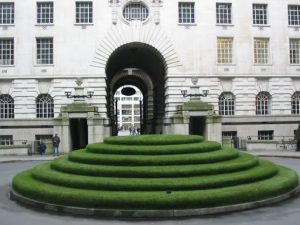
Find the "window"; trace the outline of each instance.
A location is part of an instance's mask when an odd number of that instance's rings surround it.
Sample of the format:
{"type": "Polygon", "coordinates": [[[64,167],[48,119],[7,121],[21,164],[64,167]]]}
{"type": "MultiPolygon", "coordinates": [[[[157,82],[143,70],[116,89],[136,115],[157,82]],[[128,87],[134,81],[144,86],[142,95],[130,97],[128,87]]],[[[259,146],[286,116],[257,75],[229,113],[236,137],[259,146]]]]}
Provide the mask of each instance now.
{"type": "Polygon", "coordinates": [[[54,105],[53,98],[48,94],[41,94],[37,97],[36,102],[36,108],[37,118],[53,118],[54,116],[54,105]]]}
{"type": "Polygon", "coordinates": [[[0,94],[0,118],[14,118],[14,100],[11,96],[6,94],[2,94],[1,96],[0,94]]]}
{"type": "Polygon", "coordinates": [[[232,53],[233,39],[231,38],[218,38],[217,41],[217,62],[220,64],[231,64],[232,62],[233,55],[232,53]]]}
{"type": "Polygon", "coordinates": [[[269,39],[265,38],[255,38],[254,41],[254,63],[257,64],[268,64],[269,62],[269,39]]]}
{"type": "Polygon", "coordinates": [[[37,38],[37,64],[53,64],[53,38],[37,38]]]}
{"type": "Polygon", "coordinates": [[[148,10],[146,6],[140,3],[130,3],[124,8],[123,13],[124,18],[129,21],[136,20],[138,20],[143,21],[147,19],[149,14],[148,10]]]}
{"type": "Polygon", "coordinates": [[[0,65],[13,65],[14,63],[14,39],[10,38],[11,39],[0,39],[0,65]]]}
{"type": "Polygon", "coordinates": [[[290,46],[290,64],[300,64],[300,39],[290,39],[289,48],[290,46]]]}
{"type": "Polygon", "coordinates": [[[263,131],[258,131],[258,140],[273,140],[274,135],[274,131],[272,130],[261,130],[263,131]]]}
{"type": "Polygon", "coordinates": [[[291,112],[292,114],[296,114],[299,115],[300,113],[300,92],[296,92],[292,95],[291,102],[291,112]]]}
{"type": "Polygon", "coordinates": [[[179,14],[179,23],[187,24],[191,23],[195,23],[194,5],[194,2],[179,2],[179,8],[178,6],[179,14]]]}
{"type": "Polygon", "coordinates": [[[52,24],[53,22],[53,2],[38,2],[37,5],[37,23],[40,24],[52,24]]]}
{"type": "Polygon", "coordinates": [[[0,135],[0,145],[13,145],[13,136],[11,135],[0,135]]]}
{"type": "Polygon", "coordinates": [[[5,25],[14,24],[14,3],[7,2],[4,2],[0,3],[0,23],[1,25],[5,25]]]}
{"type": "Polygon", "coordinates": [[[93,6],[92,2],[76,2],[76,23],[93,23],[93,6]]]}
{"type": "Polygon", "coordinates": [[[256,115],[266,115],[270,114],[271,108],[271,95],[267,92],[260,92],[256,97],[256,115]]]}
{"type": "Polygon", "coordinates": [[[288,8],[288,24],[291,26],[300,26],[300,5],[289,5],[288,8]]]}
{"type": "Polygon", "coordinates": [[[235,99],[233,94],[229,92],[223,92],[219,97],[219,115],[234,115],[235,99]]]}
{"type": "Polygon", "coordinates": [[[222,138],[225,139],[231,139],[237,137],[237,131],[223,131],[222,134],[222,138]]]}
{"type": "Polygon", "coordinates": [[[267,20],[267,5],[265,4],[253,4],[253,24],[258,25],[266,25],[268,21],[267,20]]]}
{"type": "Polygon", "coordinates": [[[232,23],[231,8],[231,3],[216,3],[216,14],[217,24],[222,24],[227,25],[225,24],[230,24],[232,23]]]}

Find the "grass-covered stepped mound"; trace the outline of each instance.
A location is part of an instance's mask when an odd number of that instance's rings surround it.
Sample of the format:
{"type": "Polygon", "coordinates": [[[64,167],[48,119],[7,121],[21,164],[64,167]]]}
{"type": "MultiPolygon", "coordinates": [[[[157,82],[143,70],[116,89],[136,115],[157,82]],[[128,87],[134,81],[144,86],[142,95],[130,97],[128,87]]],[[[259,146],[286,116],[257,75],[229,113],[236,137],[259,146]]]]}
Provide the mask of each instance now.
{"type": "Polygon", "coordinates": [[[66,206],[83,207],[90,209],[135,210],[179,210],[207,208],[232,205],[272,198],[287,193],[298,186],[298,176],[294,171],[277,165],[269,161],[261,160],[254,156],[230,148],[222,149],[220,143],[205,141],[200,136],[170,135],[146,135],[138,136],[112,137],[105,139],[103,143],[90,144],[85,149],[79,150],[18,174],[13,180],[12,187],[14,192],[21,196],[41,202],[66,206]]]}

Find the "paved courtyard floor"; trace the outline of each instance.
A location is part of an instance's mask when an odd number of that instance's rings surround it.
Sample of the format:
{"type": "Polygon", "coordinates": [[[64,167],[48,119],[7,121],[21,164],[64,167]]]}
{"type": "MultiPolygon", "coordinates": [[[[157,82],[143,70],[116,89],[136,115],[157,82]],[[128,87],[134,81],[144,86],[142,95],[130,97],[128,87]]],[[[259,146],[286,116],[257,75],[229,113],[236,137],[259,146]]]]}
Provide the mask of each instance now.
{"type": "MultiPolygon", "coordinates": [[[[62,215],[36,210],[38,209],[27,208],[20,205],[13,201],[9,200],[8,194],[10,182],[15,174],[26,169],[42,163],[41,161],[25,161],[20,162],[12,162],[0,163],[0,224],[4,225],[86,225],[127,225],[131,224],[144,225],[228,225],[300,225],[300,195],[296,198],[288,200],[272,206],[227,214],[216,215],[190,218],[186,218],[171,220],[126,220],[82,217],[67,215],[62,215]]],[[[268,157],[267,159],[271,160],[279,164],[286,166],[295,170],[300,174],[300,159],[282,158],[274,158],[268,157]]]]}

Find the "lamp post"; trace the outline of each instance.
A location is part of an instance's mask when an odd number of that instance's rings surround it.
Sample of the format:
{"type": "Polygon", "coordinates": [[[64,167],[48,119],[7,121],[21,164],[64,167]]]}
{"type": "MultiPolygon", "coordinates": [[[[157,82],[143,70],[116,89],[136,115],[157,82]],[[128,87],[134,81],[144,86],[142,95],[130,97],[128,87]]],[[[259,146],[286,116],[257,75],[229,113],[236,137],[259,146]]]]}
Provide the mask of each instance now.
{"type": "MultiPolygon", "coordinates": [[[[94,91],[90,90],[87,91],[87,95],[82,94],[78,94],[77,95],[75,90],[75,94],[73,96],[71,90],[67,90],[66,89],[65,94],[67,98],[72,98],[76,99],[76,98],[80,99],[84,98],[82,99],[87,98],[92,98],[94,94],[94,91]]],[[[76,90],[76,88],[74,89],[76,90]]]]}
{"type": "Polygon", "coordinates": [[[75,89],[75,94],[72,94],[71,90],[67,89],[65,92],[66,97],[69,98],[73,98],[75,102],[76,101],[84,101],[86,97],[87,98],[92,98],[93,94],[94,96],[94,92],[91,88],[87,89],[87,94],[84,94],[84,87],[81,87],[82,82],[81,78],[77,78],[75,82],[76,82],[77,86],[73,89],[75,89]]]}
{"type": "Polygon", "coordinates": [[[181,91],[182,96],[185,97],[190,97],[190,100],[200,100],[200,97],[205,97],[207,96],[209,92],[208,88],[204,88],[202,89],[202,93],[200,93],[200,88],[197,84],[198,82],[198,78],[196,77],[192,77],[191,80],[192,86],[190,88],[190,93],[187,92],[189,91],[185,88],[182,88],[181,91]]]}
{"type": "Polygon", "coordinates": [[[181,88],[181,93],[183,97],[206,97],[208,95],[209,91],[207,88],[203,88],[202,91],[202,93],[187,93],[187,89],[183,88],[182,90],[181,88]]]}

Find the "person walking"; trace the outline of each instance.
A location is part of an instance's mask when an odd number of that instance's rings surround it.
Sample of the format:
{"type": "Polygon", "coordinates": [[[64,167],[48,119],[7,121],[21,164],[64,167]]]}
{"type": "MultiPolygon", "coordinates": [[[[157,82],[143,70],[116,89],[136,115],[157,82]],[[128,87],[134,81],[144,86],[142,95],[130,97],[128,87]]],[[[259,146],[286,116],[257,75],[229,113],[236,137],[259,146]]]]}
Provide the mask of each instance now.
{"type": "Polygon", "coordinates": [[[45,144],[41,139],[39,146],[40,154],[43,155],[44,155],[46,151],[46,147],[47,148],[45,144]]]}
{"type": "Polygon", "coordinates": [[[53,145],[53,156],[59,156],[59,149],[60,139],[58,135],[56,133],[55,135],[52,139],[53,145]]]}

